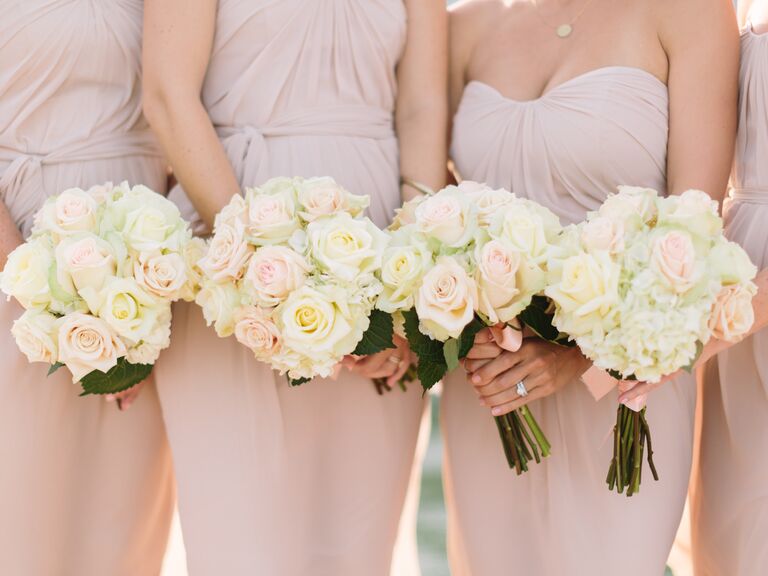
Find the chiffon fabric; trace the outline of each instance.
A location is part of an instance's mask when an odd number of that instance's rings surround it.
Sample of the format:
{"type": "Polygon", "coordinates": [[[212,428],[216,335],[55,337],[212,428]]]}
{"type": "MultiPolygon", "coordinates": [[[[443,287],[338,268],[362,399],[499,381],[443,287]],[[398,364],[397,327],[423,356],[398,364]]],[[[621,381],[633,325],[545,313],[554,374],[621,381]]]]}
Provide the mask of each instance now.
{"type": "MultiPolygon", "coordinates": [[[[768,573],[768,549],[764,546],[768,533],[768,468],[764,456],[768,450],[768,333],[764,329],[720,354],[704,368],[702,400],[703,416],[698,467],[692,498],[692,541],[695,574],[705,576],[721,575],[748,576],[768,573]]],[[[726,235],[745,248],[759,269],[764,269],[768,263],[768,100],[768,36],[755,34],[750,25],[742,33],[739,127],[730,196],[725,205],[726,235]]]]}
{"type": "MultiPolygon", "coordinates": [[[[221,339],[205,324],[198,306],[181,304],[175,311],[171,348],[157,366],[158,387],[177,472],[180,514],[191,575],[358,576],[389,575],[397,533],[416,450],[418,432],[424,407],[419,386],[378,396],[371,382],[344,370],[336,380],[318,379],[295,389],[233,338],[221,339]]],[[[369,0],[365,2],[300,0],[220,0],[213,49],[202,93],[203,100],[241,185],[254,186],[276,176],[331,176],[353,193],[371,195],[370,217],[384,227],[400,204],[398,145],[393,129],[397,64],[405,45],[406,9],[400,0],[369,0]]],[[[191,204],[179,188],[170,195],[191,215],[191,204]]]]}
{"type": "MultiPolygon", "coordinates": [[[[445,381],[441,418],[445,439],[445,479],[448,514],[449,557],[453,576],[500,576],[509,574],[646,576],[663,572],[685,502],[692,453],[695,389],[693,379],[686,376],[655,391],[649,398],[647,414],[653,437],[654,459],[662,479],[655,483],[646,468],[640,493],[630,498],[608,491],[605,479],[613,449],[609,437],[615,422],[618,395],[615,391],[596,402],[581,382],[574,382],[552,395],[529,405],[552,444],[552,455],[518,478],[507,466],[491,413],[480,405],[463,372],[457,370],[445,381]]],[[[664,192],[668,120],[668,93],[665,85],[652,75],[638,68],[606,67],[582,74],[552,89],[536,101],[510,100],[487,84],[475,81],[468,84],[454,122],[452,155],[461,177],[505,188],[552,209],[565,224],[580,221],[621,184],[652,187],[664,192]]]]}
{"type": "MultiPolygon", "coordinates": [[[[171,462],[155,387],[147,385],[130,410],[122,413],[99,397],[78,398],[78,388],[65,368],[47,378],[48,365],[30,364],[17,348],[10,333],[12,322],[23,312],[15,302],[0,301],[0,555],[0,574],[32,576],[147,576],[159,574],[172,515],[173,493],[171,462]]],[[[71,187],[88,187],[108,181],[142,183],[164,193],[166,167],[141,115],[140,62],[142,2],[133,0],[86,1],[60,0],[0,0],[0,196],[25,237],[30,231],[34,213],[48,197],[71,187]]]]}

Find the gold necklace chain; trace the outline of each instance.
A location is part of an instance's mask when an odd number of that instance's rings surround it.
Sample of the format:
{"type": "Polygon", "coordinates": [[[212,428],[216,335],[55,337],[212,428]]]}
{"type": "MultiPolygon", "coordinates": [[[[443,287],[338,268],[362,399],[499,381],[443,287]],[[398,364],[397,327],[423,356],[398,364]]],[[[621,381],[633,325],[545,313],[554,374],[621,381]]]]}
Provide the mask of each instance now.
{"type": "Polygon", "coordinates": [[[554,29],[557,36],[562,39],[568,38],[572,34],[574,25],[578,19],[582,16],[593,0],[587,0],[580,10],[569,22],[565,22],[559,25],[554,26],[545,20],[540,11],[538,0],[532,0],[536,13],[541,22],[547,26],[554,29]]]}

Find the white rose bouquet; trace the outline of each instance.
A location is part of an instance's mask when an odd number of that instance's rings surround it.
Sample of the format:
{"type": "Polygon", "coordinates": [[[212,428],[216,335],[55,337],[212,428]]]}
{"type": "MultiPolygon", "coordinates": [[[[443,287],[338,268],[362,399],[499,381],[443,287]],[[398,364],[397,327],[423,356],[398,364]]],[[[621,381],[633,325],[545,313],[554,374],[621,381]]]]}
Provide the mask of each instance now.
{"type": "Polygon", "coordinates": [[[27,310],[13,325],[12,332],[20,349],[30,361],[52,364],[49,375],[62,366],[69,368],[75,383],[80,382],[84,394],[113,394],[127,389],[148,377],[161,351],[169,345],[172,302],[181,299],[194,300],[199,273],[194,263],[202,255],[203,243],[194,239],[174,204],[143,186],[130,187],[125,183],[115,187],[111,183],[86,190],[70,189],[48,199],[36,215],[31,237],[10,254],[0,277],[0,288],[9,298],[13,297],[27,310]]]}
{"type": "MultiPolygon", "coordinates": [[[[561,231],[559,220],[553,213],[532,201],[519,198],[505,190],[495,190],[485,185],[466,181],[457,186],[450,186],[432,195],[415,199],[402,207],[389,230],[391,240],[384,254],[380,277],[384,288],[376,306],[382,311],[393,314],[419,360],[417,373],[423,387],[428,390],[449,371],[456,368],[472,347],[476,333],[485,327],[521,332],[521,321],[540,332],[537,319],[548,322],[544,315],[530,313],[537,308],[534,298],[545,289],[547,253],[561,231]]],[[[551,446],[526,406],[513,413],[496,418],[508,463],[519,474],[526,470],[530,460],[549,455],[551,446]]]]}
{"type": "MultiPolygon", "coordinates": [[[[565,229],[558,250],[551,252],[549,263],[550,283],[545,292],[555,305],[554,326],[570,337],[594,364],[631,387],[635,381],[655,382],[694,363],[704,345],[713,336],[735,341],[747,332],[754,320],[751,300],[757,289],[752,281],[757,271],[742,248],[724,238],[717,204],[705,192],[690,190],[679,196],[661,197],[655,190],[620,186],[618,193],[609,197],[597,212],[590,213],[584,223],[565,229]]],[[[647,457],[654,479],[659,479],[653,463],[650,432],[643,402],[631,408],[620,404],[614,434],[614,454],[607,479],[608,487],[631,496],[639,490],[646,439],[648,444],[647,457]]]]}
{"type": "Polygon", "coordinates": [[[389,238],[362,214],[369,203],[369,197],[353,195],[329,178],[275,178],[256,188],[247,189],[244,197],[235,196],[217,216],[213,236],[199,265],[203,273],[202,286],[196,301],[202,307],[205,318],[221,338],[233,335],[259,359],[287,376],[293,385],[301,384],[316,376],[331,377],[342,358],[350,354],[367,355],[392,347],[393,318],[373,308],[382,287],[377,277],[389,238]]]}

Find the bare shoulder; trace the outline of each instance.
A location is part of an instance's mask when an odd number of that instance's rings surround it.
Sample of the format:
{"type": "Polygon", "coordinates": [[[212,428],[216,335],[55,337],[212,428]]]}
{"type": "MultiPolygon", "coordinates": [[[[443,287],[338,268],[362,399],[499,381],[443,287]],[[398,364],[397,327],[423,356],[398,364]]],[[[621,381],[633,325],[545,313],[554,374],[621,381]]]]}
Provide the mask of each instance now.
{"type": "Polygon", "coordinates": [[[736,13],[732,0],[647,0],[650,4],[656,19],[660,39],[665,44],[671,39],[675,39],[679,42],[705,42],[709,41],[731,43],[738,40],[738,27],[736,13]]]}
{"type": "Polygon", "coordinates": [[[458,44],[469,51],[478,38],[482,37],[487,30],[492,26],[494,21],[501,15],[505,7],[505,0],[462,0],[449,7],[449,19],[452,44],[458,44]]]}

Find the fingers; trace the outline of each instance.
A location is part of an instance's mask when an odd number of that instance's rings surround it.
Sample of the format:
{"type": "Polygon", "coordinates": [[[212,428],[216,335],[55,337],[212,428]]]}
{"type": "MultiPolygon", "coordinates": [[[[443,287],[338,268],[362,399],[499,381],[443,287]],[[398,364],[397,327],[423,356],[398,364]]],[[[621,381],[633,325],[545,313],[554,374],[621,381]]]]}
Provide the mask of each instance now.
{"type": "Polygon", "coordinates": [[[125,411],[129,409],[136,400],[145,385],[145,381],[143,381],[138,384],[122,392],[115,394],[106,395],[104,399],[108,402],[115,402],[120,411],[125,411]]]}
{"type": "Polygon", "coordinates": [[[410,355],[408,355],[403,359],[401,360],[399,365],[396,371],[388,378],[387,383],[391,388],[397,385],[405,375],[409,367],[411,362],[410,355]]]}
{"type": "Polygon", "coordinates": [[[658,388],[672,378],[668,377],[657,383],[649,383],[645,382],[637,384],[633,388],[619,396],[618,401],[623,404],[629,403],[644,394],[648,394],[649,392],[658,388]]]}
{"type": "Polygon", "coordinates": [[[546,393],[542,387],[538,387],[532,391],[525,397],[519,397],[516,399],[492,408],[491,412],[493,416],[502,416],[520,408],[525,405],[536,400],[546,396],[546,393]]]}
{"type": "Polygon", "coordinates": [[[494,342],[493,336],[489,328],[484,328],[477,333],[474,340],[474,344],[475,346],[494,342]]]}
{"type": "Polygon", "coordinates": [[[491,401],[489,404],[489,400],[499,395],[504,395],[504,402],[513,399],[503,394],[511,390],[514,396],[517,396],[516,389],[517,385],[520,381],[524,381],[527,390],[531,389],[532,378],[533,374],[530,365],[522,363],[494,378],[489,384],[476,388],[482,403],[490,406],[502,403],[497,401],[491,401]]]}
{"type": "Polygon", "coordinates": [[[470,374],[470,382],[476,387],[480,387],[488,385],[499,375],[521,363],[523,358],[519,353],[505,352],[483,365],[477,364],[478,360],[470,360],[466,362],[466,367],[470,374]]]}
{"type": "Polygon", "coordinates": [[[498,357],[504,350],[493,342],[489,343],[477,344],[477,342],[465,357],[469,359],[492,359],[498,357]]]}

